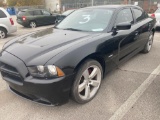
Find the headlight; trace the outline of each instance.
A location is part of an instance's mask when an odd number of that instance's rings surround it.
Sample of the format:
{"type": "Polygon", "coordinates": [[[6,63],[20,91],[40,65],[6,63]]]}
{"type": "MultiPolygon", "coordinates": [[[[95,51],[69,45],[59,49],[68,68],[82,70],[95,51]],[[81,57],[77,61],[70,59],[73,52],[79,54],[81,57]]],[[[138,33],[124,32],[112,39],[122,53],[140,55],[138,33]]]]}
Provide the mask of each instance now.
{"type": "Polygon", "coordinates": [[[41,78],[46,78],[57,77],[61,77],[65,75],[63,71],[59,68],[53,65],[44,66],[40,65],[41,66],[28,67],[29,71],[31,75],[31,76],[41,78]]]}

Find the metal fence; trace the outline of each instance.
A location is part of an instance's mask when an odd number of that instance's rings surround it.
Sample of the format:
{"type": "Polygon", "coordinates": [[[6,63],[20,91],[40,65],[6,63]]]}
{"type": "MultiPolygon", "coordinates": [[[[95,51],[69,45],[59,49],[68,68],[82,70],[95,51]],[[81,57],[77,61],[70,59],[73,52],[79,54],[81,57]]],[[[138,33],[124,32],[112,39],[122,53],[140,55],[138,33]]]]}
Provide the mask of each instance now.
{"type": "MultiPolygon", "coordinates": [[[[90,6],[95,5],[93,6],[102,5],[106,5],[115,4],[113,5],[120,4],[126,4],[126,1],[128,0],[61,0],[62,8],[66,10],[71,9],[76,9],[90,6]]],[[[138,6],[143,7],[141,8],[145,9],[145,11],[149,12],[153,12],[157,9],[157,5],[159,2],[160,4],[160,0],[137,0],[131,0],[131,4],[134,5],[136,1],[137,3],[138,1],[138,6]],[[155,1],[158,3],[156,4],[155,5],[155,1]],[[145,5],[146,3],[147,5],[147,6],[145,5]]],[[[128,1],[129,3],[129,0],[128,1]]]]}
{"type": "Polygon", "coordinates": [[[121,1],[109,1],[99,2],[95,1],[94,3],[90,2],[86,2],[76,3],[64,3],[63,2],[62,7],[65,7],[65,10],[72,9],[76,9],[86,7],[94,5],[93,6],[103,5],[116,4],[123,4],[123,2],[121,1]]]}

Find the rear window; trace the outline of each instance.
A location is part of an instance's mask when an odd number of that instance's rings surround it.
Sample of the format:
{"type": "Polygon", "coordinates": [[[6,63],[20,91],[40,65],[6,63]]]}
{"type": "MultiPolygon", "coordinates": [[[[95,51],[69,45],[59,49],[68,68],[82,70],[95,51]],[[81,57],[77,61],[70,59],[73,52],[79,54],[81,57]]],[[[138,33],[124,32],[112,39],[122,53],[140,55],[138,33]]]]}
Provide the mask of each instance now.
{"type": "Polygon", "coordinates": [[[0,18],[6,18],[7,17],[5,13],[1,10],[0,11],[0,18]]]}
{"type": "Polygon", "coordinates": [[[20,11],[18,14],[18,16],[22,16],[26,15],[26,11],[20,11]]]}

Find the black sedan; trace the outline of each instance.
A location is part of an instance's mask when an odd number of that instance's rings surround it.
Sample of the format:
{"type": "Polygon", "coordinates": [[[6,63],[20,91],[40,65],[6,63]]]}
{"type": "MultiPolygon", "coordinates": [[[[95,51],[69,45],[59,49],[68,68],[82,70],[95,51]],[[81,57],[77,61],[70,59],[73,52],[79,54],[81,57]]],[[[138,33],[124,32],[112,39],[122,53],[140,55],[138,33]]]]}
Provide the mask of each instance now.
{"type": "Polygon", "coordinates": [[[31,100],[49,105],[60,105],[66,103],[70,97],[79,103],[86,103],[93,99],[97,93],[100,87],[103,78],[106,73],[124,62],[140,52],[146,53],[150,52],[152,46],[155,30],[155,19],[148,17],[148,14],[139,7],[135,6],[125,6],[119,5],[117,6],[100,6],[84,8],[75,11],[67,17],[55,27],[21,36],[10,41],[5,44],[0,56],[0,69],[3,79],[8,83],[11,90],[17,94],[31,100]]]}

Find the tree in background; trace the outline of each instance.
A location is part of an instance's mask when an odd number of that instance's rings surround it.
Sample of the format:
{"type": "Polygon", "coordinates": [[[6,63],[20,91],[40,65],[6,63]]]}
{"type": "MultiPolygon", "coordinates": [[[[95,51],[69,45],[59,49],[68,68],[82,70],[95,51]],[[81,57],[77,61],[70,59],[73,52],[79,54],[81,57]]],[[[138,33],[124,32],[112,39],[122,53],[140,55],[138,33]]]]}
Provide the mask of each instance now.
{"type": "Polygon", "coordinates": [[[30,6],[39,5],[43,5],[44,1],[45,0],[7,0],[8,7],[9,6],[30,6]]]}
{"type": "Polygon", "coordinates": [[[4,7],[5,5],[4,0],[0,0],[0,7],[4,7]]]}
{"type": "Polygon", "coordinates": [[[7,0],[7,5],[10,6],[15,6],[16,5],[18,0],[7,0]]]}

